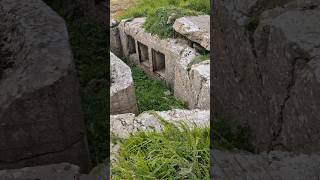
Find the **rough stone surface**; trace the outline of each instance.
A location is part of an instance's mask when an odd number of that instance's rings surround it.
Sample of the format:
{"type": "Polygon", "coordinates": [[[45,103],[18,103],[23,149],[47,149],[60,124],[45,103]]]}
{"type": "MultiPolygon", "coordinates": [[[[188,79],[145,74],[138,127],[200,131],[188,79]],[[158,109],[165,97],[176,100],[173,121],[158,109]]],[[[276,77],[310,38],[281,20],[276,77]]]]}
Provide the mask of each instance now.
{"type": "Polygon", "coordinates": [[[185,61],[188,59],[193,59],[197,54],[195,50],[187,45],[179,42],[175,39],[160,39],[159,37],[145,31],[143,25],[145,18],[136,18],[132,20],[122,20],[118,26],[120,33],[121,43],[123,50],[123,55],[143,69],[148,74],[156,78],[165,82],[169,87],[174,87],[175,67],[178,61],[185,61]],[[156,64],[152,49],[153,51],[162,53],[164,55],[165,67],[162,71],[157,71],[155,68],[156,64]],[[138,44],[141,43],[147,47],[147,54],[145,55],[140,52],[138,44]],[[148,59],[147,63],[141,63],[141,57],[144,56],[148,59]],[[131,43],[128,38],[128,35],[134,39],[134,43],[131,43]],[[135,52],[130,52],[130,48],[128,48],[132,45],[135,52]]]}
{"type": "Polygon", "coordinates": [[[320,124],[319,120],[320,112],[320,87],[319,79],[320,65],[320,26],[319,22],[320,12],[319,1],[293,1],[288,5],[263,12],[260,17],[260,22],[256,30],[251,34],[245,23],[250,19],[249,14],[251,7],[255,4],[255,0],[241,1],[226,0],[218,2],[213,23],[214,53],[215,64],[213,64],[212,77],[214,109],[216,116],[249,124],[252,130],[254,144],[258,151],[269,150],[284,150],[306,152],[316,152],[320,150],[320,124]]]}
{"type": "Polygon", "coordinates": [[[189,16],[180,18],[175,21],[173,25],[174,30],[178,33],[184,36],[193,42],[195,42],[199,44],[204,48],[209,51],[210,51],[210,16],[208,15],[204,15],[200,16],[189,16]]]}
{"type": "MultiPolygon", "coordinates": [[[[90,173],[87,177],[88,177],[87,179],[89,180],[93,179],[91,180],[106,180],[110,179],[110,169],[109,164],[110,164],[108,159],[106,160],[102,163],[98,165],[94,168],[92,169],[90,173]]],[[[81,178],[85,178],[83,176],[85,175],[82,175],[82,177],[80,175],[80,179],[80,180],[84,180],[86,179],[81,179],[81,178]]]]}
{"type": "Polygon", "coordinates": [[[116,137],[124,139],[129,137],[129,135],[138,131],[143,131],[154,130],[158,132],[162,131],[163,126],[161,123],[161,119],[166,121],[177,125],[182,122],[186,124],[190,128],[194,127],[195,123],[198,127],[205,127],[209,126],[210,122],[209,117],[210,114],[208,110],[200,110],[198,109],[192,110],[172,109],[174,110],[165,111],[145,112],[136,117],[134,114],[126,114],[110,115],[110,121],[111,133],[116,137]]]}
{"type": "Polygon", "coordinates": [[[54,164],[42,166],[28,167],[22,168],[22,169],[0,170],[0,180],[95,180],[95,177],[91,175],[80,174],[80,168],[77,166],[72,164],[66,163],[63,163],[59,164],[54,164]]]}
{"type": "Polygon", "coordinates": [[[175,80],[174,93],[175,97],[183,100],[188,103],[188,107],[191,109],[197,109],[195,108],[204,109],[210,109],[210,60],[206,60],[197,64],[192,65],[189,70],[188,64],[191,62],[185,62],[181,61],[177,64],[175,72],[175,80]]]}
{"type": "Polygon", "coordinates": [[[87,171],[89,168],[89,164],[84,127],[83,126],[80,103],[79,84],[76,75],[71,52],[69,47],[67,31],[64,21],[44,3],[40,0],[0,0],[0,52],[6,56],[1,56],[0,63],[4,62],[5,68],[1,67],[0,88],[0,169],[9,168],[16,168],[53,163],[69,162],[80,166],[82,171],[87,171]]]}
{"type": "Polygon", "coordinates": [[[110,100],[110,113],[113,114],[132,113],[136,113],[138,112],[133,81],[130,68],[122,61],[112,53],[110,51],[110,59],[111,65],[110,63],[111,71],[111,77],[110,100]]]}
{"type": "Polygon", "coordinates": [[[79,16],[85,16],[85,17],[93,19],[93,18],[102,24],[106,26],[108,26],[107,22],[109,17],[108,14],[109,14],[109,10],[108,3],[104,0],[42,0],[46,3],[51,7],[55,9],[59,9],[62,12],[66,14],[71,15],[72,12],[73,14],[72,15],[79,16]]]}
{"type": "Polygon", "coordinates": [[[218,180],[224,180],[228,179],[233,180],[288,180],[286,179],[296,180],[319,179],[320,175],[320,154],[296,154],[287,152],[273,151],[269,153],[257,154],[253,154],[245,152],[225,152],[218,150],[212,150],[213,164],[212,168],[213,176],[212,178],[218,180]]]}
{"type": "Polygon", "coordinates": [[[123,57],[122,48],[120,37],[120,35],[118,27],[119,22],[115,20],[112,19],[110,22],[110,49],[114,54],[120,58],[122,58],[123,57]]]}

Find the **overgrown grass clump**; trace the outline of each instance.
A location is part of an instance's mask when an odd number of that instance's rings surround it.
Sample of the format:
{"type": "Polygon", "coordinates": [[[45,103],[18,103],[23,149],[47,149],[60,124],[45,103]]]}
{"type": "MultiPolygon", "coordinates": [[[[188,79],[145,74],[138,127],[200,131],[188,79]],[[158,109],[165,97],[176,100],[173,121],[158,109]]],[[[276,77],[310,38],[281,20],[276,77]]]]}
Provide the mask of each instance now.
{"type": "Polygon", "coordinates": [[[149,13],[147,17],[145,22],[144,27],[147,31],[153,34],[157,34],[159,37],[164,38],[169,37],[173,37],[174,30],[173,28],[173,24],[175,20],[181,17],[187,16],[191,16],[200,15],[201,13],[192,10],[174,7],[160,7],[149,13]]]}
{"type": "Polygon", "coordinates": [[[149,15],[150,14],[154,13],[157,8],[162,7],[166,8],[169,7],[174,7],[181,8],[189,10],[196,11],[208,14],[210,14],[210,0],[136,0],[135,4],[129,8],[122,14],[119,17],[120,19],[124,19],[140,17],[145,17],[149,15]]]}
{"type": "Polygon", "coordinates": [[[162,39],[163,38],[173,37],[173,30],[172,26],[175,20],[176,19],[185,16],[191,16],[205,14],[210,14],[210,0],[155,0],[157,1],[151,0],[137,0],[134,6],[131,7],[121,15],[120,14],[120,19],[127,19],[139,17],[146,17],[146,21],[144,26],[148,32],[159,35],[162,39]]]}
{"type": "Polygon", "coordinates": [[[154,80],[148,77],[142,70],[131,63],[128,63],[131,69],[135,87],[135,92],[137,99],[138,106],[139,112],[150,111],[148,110],[163,111],[170,110],[176,108],[180,109],[184,109],[188,106],[187,105],[186,103],[180,100],[175,99],[175,98],[168,88],[166,88],[164,84],[157,80],[154,80]],[[165,92],[170,93],[166,95],[165,92]]]}
{"type": "Polygon", "coordinates": [[[196,128],[192,130],[189,129],[185,126],[181,126],[182,128],[172,125],[166,125],[164,130],[162,133],[152,132],[139,132],[123,142],[120,147],[119,162],[112,167],[112,179],[118,180],[123,179],[131,180],[136,179],[146,180],[157,179],[202,179],[206,180],[209,179],[210,159],[210,151],[209,147],[210,143],[210,132],[209,128],[196,128]]]}

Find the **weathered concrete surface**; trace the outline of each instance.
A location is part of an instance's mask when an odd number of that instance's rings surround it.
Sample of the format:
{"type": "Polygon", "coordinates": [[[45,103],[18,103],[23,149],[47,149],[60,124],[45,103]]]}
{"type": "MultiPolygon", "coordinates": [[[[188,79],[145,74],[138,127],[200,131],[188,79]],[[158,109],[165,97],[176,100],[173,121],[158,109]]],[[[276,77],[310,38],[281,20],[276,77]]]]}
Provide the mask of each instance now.
{"type": "Polygon", "coordinates": [[[246,21],[251,19],[247,16],[256,0],[236,1],[218,1],[213,24],[214,29],[212,35],[214,39],[213,43],[215,52],[214,56],[215,61],[212,72],[212,87],[214,106],[214,110],[217,116],[249,124],[252,128],[254,144],[258,151],[269,150],[285,150],[307,152],[316,152],[320,150],[320,124],[319,120],[320,112],[320,94],[316,92],[320,90],[319,76],[320,68],[320,26],[319,22],[320,14],[319,1],[307,1],[311,3],[293,0],[286,8],[278,8],[264,12],[260,17],[260,22],[256,30],[252,33],[252,27],[246,26],[246,21]]]}
{"type": "Polygon", "coordinates": [[[40,0],[0,0],[0,29],[1,34],[0,45],[0,52],[6,54],[4,59],[1,57],[0,61],[5,61],[6,67],[2,69],[2,75],[0,78],[0,169],[9,168],[15,168],[53,163],[69,162],[80,166],[82,171],[87,171],[89,167],[88,153],[87,151],[85,133],[82,120],[79,90],[79,85],[76,75],[71,52],[69,47],[67,31],[64,21],[44,3],[40,0]]]}
{"type": "Polygon", "coordinates": [[[191,109],[210,109],[210,60],[206,60],[197,64],[195,64],[189,67],[190,61],[181,61],[177,64],[175,72],[175,78],[174,95],[179,99],[181,99],[188,103],[188,107],[191,109]]]}
{"type": "Polygon", "coordinates": [[[161,39],[157,36],[152,34],[145,31],[143,24],[146,18],[136,18],[132,20],[122,20],[118,26],[120,33],[121,42],[123,50],[123,55],[143,69],[148,74],[165,82],[169,86],[173,88],[174,84],[174,80],[175,70],[176,64],[180,61],[184,61],[187,59],[192,59],[198,55],[194,49],[185,44],[181,43],[175,39],[161,39]],[[154,50],[163,54],[165,58],[164,57],[165,69],[158,72],[155,67],[155,59],[153,55],[152,50],[154,50]],[[138,42],[142,43],[143,45],[147,46],[147,50],[146,54],[140,52],[138,42]],[[127,35],[133,37],[134,41],[133,45],[131,45],[127,35]],[[148,59],[147,63],[141,63],[141,57],[145,57],[148,59]],[[134,47],[135,51],[133,54],[130,50],[130,46],[135,46],[134,47]]]}
{"type": "Polygon", "coordinates": [[[110,100],[110,113],[112,114],[131,113],[136,113],[138,112],[135,93],[132,76],[130,68],[122,61],[112,53],[110,51],[111,73],[111,77],[110,100]]]}
{"type": "Polygon", "coordinates": [[[307,180],[319,179],[320,175],[320,154],[297,154],[277,151],[273,151],[269,153],[257,154],[253,154],[245,152],[226,152],[218,150],[212,150],[213,166],[210,167],[214,175],[212,178],[216,180],[224,180],[228,179],[233,180],[298,180],[307,180]]]}
{"type": "Polygon", "coordinates": [[[208,15],[204,15],[200,16],[189,16],[180,18],[175,21],[173,25],[174,30],[178,33],[182,35],[190,40],[199,44],[208,51],[210,51],[210,16],[208,15]]]}
{"type": "Polygon", "coordinates": [[[117,57],[121,58],[123,57],[122,48],[120,37],[120,35],[118,27],[119,22],[117,20],[113,20],[113,18],[110,22],[110,51],[114,53],[117,57]]]}
{"type": "Polygon", "coordinates": [[[112,115],[110,116],[111,138],[114,137],[111,141],[110,147],[111,157],[111,163],[117,162],[117,154],[119,150],[119,143],[116,139],[127,139],[130,135],[135,133],[139,131],[154,131],[161,132],[163,129],[163,125],[161,122],[161,120],[178,125],[182,122],[188,127],[191,128],[195,127],[195,124],[198,127],[208,127],[210,124],[210,112],[207,110],[201,110],[197,109],[193,110],[187,110],[175,109],[170,111],[150,112],[145,112],[136,117],[134,114],[124,114],[112,115]]]}

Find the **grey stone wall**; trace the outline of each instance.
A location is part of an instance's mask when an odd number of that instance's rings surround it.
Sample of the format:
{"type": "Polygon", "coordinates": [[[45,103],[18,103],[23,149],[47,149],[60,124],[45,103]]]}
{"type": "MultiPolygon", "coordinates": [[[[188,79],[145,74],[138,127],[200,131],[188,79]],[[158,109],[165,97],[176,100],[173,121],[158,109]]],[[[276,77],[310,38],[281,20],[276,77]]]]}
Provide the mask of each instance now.
{"type": "Polygon", "coordinates": [[[236,1],[217,1],[217,7],[214,15],[213,28],[214,61],[211,81],[213,94],[214,110],[217,116],[225,119],[238,121],[250,125],[253,136],[253,141],[257,151],[272,150],[285,150],[305,152],[316,152],[320,150],[320,124],[319,120],[320,96],[319,70],[320,64],[319,42],[320,28],[318,21],[320,17],[319,1],[293,1],[287,5],[263,12],[261,15],[249,16],[255,6],[256,0],[236,1]]]}
{"type": "MultiPolygon", "coordinates": [[[[166,85],[174,90],[174,95],[178,98],[188,103],[189,108],[193,109],[198,108],[205,109],[209,109],[210,105],[209,89],[210,79],[209,62],[194,65],[189,68],[189,64],[199,55],[196,50],[180,39],[162,39],[145,31],[143,25],[145,18],[136,18],[130,21],[126,20],[121,21],[117,27],[112,27],[112,31],[119,32],[120,43],[115,36],[111,42],[111,46],[114,52],[122,51],[122,55],[141,68],[149,75],[154,78],[163,81],[166,85]],[[158,70],[162,65],[163,69],[159,72],[158,70]],[[122,50],[117,50],[120,46],[122,50]],[[142,62],[143,58],[147,60],[142,62]]],[[[201,31],[203,36],[208,35],[201,31]]]]}
{"type": "Polygon", "coordinates": [[[115,20],[111,20],[110,23],[110,51],[114,53],[117,57],[122,58],[124,57],[123,54],[122,46],[120,37],[120,33],[118,27],[119,22],[118,22],[115,20]]]}
{"type": "Polygon", "coordinates": [[[138,113],[138,111],[136,99],[134,86],[130,68],[121,60],[112,53],[110,53],[111,78],[110,99],[110,113],[113,114],[134,113],[138,113]]]}
{"type": "Polygon", "coordinates": [[[69,162],[80,166],[83,172],[88,171],[89,167],[89,159],[86,142],[86,135],[82,120],[82,116],[78,82],[71,52],[69,47],[67,30],[64,21],[41,0],[2,0],[0,3],[0,27],[1,31],[0,48],[0,52],[6,54],[6,61],[7,66],[1,70],[0,87],[0,169],[21,167],[64,162],[69,162]]]}
{"type": "Polygon", "coordinates": [[[212,179],[223,180],[227,179],[236,180],[305,180],[309,180],[318,179],[320,175],[320,154],[297,154],[288,152],[274,151],[268,153],[258,154],[254,154],[246,152],[229,152],[218,150],[212,150],[211,156],[212,160],[211,173],[213,174],[212,179]]]}

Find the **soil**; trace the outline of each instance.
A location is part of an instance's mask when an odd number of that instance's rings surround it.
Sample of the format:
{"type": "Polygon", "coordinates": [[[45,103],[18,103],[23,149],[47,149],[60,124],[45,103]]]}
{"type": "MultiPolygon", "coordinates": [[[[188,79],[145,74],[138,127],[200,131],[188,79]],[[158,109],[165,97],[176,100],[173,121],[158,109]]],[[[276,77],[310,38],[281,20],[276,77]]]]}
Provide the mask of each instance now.
{"type": "Polygon", "coordinates": [[[110,8],[111,18],[114,19],[118,19],[119,15],[131,6],[133,5],[136,0],[111,0],[110,5],[111,5],[110,8]]]}

